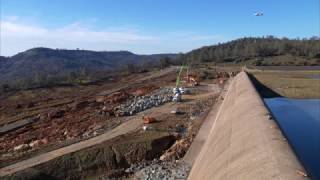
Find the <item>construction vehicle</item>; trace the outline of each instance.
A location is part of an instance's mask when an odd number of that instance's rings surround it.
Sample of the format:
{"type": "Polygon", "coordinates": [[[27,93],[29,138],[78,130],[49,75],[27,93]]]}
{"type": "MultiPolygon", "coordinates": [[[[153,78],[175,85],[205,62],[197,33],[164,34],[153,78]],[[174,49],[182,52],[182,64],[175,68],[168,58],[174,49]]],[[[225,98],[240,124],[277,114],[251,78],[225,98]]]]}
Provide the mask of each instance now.
{"type": "Polygon", "coordinates": [[[196,86],[200,85],[199,77],[197,75],[189,74],[183,79],[186,79],[186,82],[189,84],[187,85],[196,86]]]}
{"type": "Polygon", "coordinates": [[[180,71],[177,77],[176,86],[177,88],[180,84],[180,78],[182,73],[185,68],[186,70],[186,76],[183,77],[183,79],[187,84],[192,86],[196,86],[200,85],[200,80],[199,76],[195,74],[189,73],[189,66],[183,66],[185,65],[181,66],[180,71]]]}

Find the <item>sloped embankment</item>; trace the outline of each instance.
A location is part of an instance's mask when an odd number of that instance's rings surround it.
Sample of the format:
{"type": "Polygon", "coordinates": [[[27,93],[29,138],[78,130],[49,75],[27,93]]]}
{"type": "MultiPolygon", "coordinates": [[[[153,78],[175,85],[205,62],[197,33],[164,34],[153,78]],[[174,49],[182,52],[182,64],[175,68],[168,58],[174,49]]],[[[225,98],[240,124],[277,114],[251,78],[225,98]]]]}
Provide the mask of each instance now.
{"type": "Polygon", "coordinates": [[[304,178],[297,173],[303,169],[281,132],[276,123],[272,118],[255,88],[249,79],[246,73],[243,72],[235,77],[222,104],[208,137],[195,162],[189,176],[190,180],[197,179],[253,179],[286,179],[291,180],[304,178]]]}
{"type": "Polygon", "coordinates": [[[175,140],[174,136],[170,135],[167,133],[138,133],[134,132],[134,133],[123,135],[97,145],[78,151],[61,156],[52,160],[10,175],[1,178],[6,179],[82,179],[96,176],[98,174],[102,173],[109,177],[113,177],[116,178],[123,175],[123,170],[131,166],[129,165],[135,163],[145,160],[151,160],[160,156],[164,150],[168,149],[173,144],[175,140]]]}

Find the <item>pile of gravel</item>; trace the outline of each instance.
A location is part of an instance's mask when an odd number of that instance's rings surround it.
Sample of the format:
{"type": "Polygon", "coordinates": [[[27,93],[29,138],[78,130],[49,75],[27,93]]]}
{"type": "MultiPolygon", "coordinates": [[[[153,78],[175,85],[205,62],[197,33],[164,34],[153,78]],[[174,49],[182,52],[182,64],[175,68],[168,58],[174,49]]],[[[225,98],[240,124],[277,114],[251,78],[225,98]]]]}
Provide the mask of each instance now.
{"type": "Polygon", "coordinates": [[[186,163],[180,162],[177,163],[169,161],[163,161],[155,160],[148,164],[148,165],[144,163],[139,165],[134,165],[127,169],[126,172],[129,173],[135,172],[134,173],[133,179],[140,180],[173,180],[178,179],[180,180],[187,179],[189,173],[191,168],[186,163]]]}
{"type": "Polygon", "coordinates": [[[169,88],[162,88],[149,95],[135,97],[124,104],[120,105],[115,108],[115,114],[128,116],[129,115],[133,115],[137,113],[153,107],[159,106],[163,104],[172,100],[172,90],[169,88]]]}
{"type": "Polygon", "coordinates": [[[152,160],[154,161],[142,162],[138,164],[132,164],[130,168],[126,169],[126,173],[133,174],[133,179],[138,180],[157,180],[161,180],[165,179],[169,180],[180,179],[187,179],[191,168],[190,166],[183,162],[178,162],[178,163],[170,161],[168,161],[152,160]]]}

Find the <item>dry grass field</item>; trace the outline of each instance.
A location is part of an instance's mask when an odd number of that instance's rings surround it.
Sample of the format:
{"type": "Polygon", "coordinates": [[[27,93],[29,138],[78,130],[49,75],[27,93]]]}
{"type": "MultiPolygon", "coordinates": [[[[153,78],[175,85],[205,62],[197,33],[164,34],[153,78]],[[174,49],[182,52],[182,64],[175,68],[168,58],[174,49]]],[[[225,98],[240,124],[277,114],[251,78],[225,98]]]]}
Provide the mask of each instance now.
{"type": "Polygon", "coordinates": [[[320,98],[320,70],[314,70],[316,69],[310,70],[306,69],[292,70],[289,71],[284,69],[282,70],[269,70],[265,67],[264,70],[253,70],[251,73],[250,71],[252,79],[257,80],[259,84],[258,87],[259,90],[264,97],[277,96],[275,95],[282,96],[292,98],[320,98]]]}

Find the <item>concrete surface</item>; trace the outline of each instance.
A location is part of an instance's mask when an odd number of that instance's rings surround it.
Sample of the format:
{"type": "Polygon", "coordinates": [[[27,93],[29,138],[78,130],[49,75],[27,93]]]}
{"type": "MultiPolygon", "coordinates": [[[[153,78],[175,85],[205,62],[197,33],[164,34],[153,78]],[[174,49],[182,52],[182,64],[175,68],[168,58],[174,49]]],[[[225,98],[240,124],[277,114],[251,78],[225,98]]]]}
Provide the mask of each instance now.
{"type": "Polygon", "coordinates": [[[266,108],[262,100],[249,79],[246,73],[242,72],[235,77],[232,82],[225,98],[219,110],[203,147],[193,166],[188,179],[193,180],[224,180],[222,179],[230,180],[234,179],[241,180],[263,180],[278,179],[285,180],[308,179],[298,174],[297,171],[305,171],[302,167],[278,127],[274,120],[270,119],[269,111],[266,108]]]}
{"type": "MultiPolygon", "coordinates": [[[[219,110],[224,98],[225,98],[231,79],[229,79],[226,83],[222,90],[218,90],[220,91],[220,95],[216,102],[207,116],[198,132],[185,156],[183,157],[183,161],[187,163],[188,165],[192,166],[194,162],[198,156],[206,140],[207,139],[213,125],[219,110]]],[[[215,89],[210,89],[213,90],[215,89]]]]}

